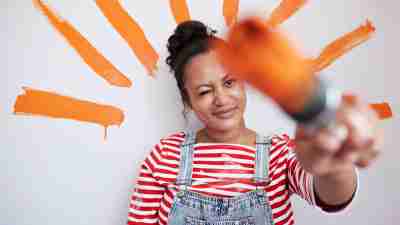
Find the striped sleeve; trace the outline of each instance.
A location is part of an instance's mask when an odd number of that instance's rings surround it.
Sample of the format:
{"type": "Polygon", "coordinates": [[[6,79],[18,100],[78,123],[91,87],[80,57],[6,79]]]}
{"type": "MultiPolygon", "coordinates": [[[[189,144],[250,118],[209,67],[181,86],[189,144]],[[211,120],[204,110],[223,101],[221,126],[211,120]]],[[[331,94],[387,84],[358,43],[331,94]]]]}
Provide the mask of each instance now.
{"type": "Polygon", "coordinates": [[[157,166],[154,156],[158,154],[161,148],[161,144],[157,144],[153,149],[149,155],[145,160],[142,165],[133,191],[130,198],[130,202],[128,218],[127,225],[154,225],[158,224],[158,214],[160,207],[160,203],[162,198],[165,191],[164,187],[160,184],[154,175],[153,171],[157,166]]]}
{"type": "Polygon", "coordinates": [[[336,205],[330,205],[323,202],[319,198],[314,189],[314,179],[313,175],[305,171],[300,164],[293,149],[295,145],[291,139],[286,136],[287,142],[287,164],[288,172],[289,188],[290,192],[298,195],[302,198],[306,200],[309,204],[316,207],[325,212],[329,213],[336,212],[340,212],[347,208],[353,201],[358,191],[359,181],[359,174],[356,168],[357,180],[357,186],[355,191],[352,196],[349,200],[342,204],[336,205]]]}
{"type": "Polygon", "coordinates": [[[286,140],[287,168],[289,187],[289,191],[296,194],[313,206],[316,206],[316,202],[314,192],[313,175],[304,170],[304,169],[300,164],[293,150],[294,146],[294,142],[286,135],[285,140],[286,140]]]}

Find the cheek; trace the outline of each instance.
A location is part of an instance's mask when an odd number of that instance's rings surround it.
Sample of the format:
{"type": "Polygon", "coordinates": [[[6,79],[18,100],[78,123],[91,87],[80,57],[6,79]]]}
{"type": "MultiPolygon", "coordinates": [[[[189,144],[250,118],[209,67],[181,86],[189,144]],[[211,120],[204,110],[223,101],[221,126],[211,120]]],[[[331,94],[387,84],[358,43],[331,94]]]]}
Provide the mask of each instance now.
{"type": "Polygon", "coordinates": [[[192,108],[195,113],[202,117],[205,117],[211,112],[212,100],[210,97],[204,96],[203,97],[197,98],[193,98],[192,104],[192,108]]]}
{"type": "Polygon", "coordinates": [[[211,113],[212,112],[210,108],[205,105],[199,103],[195,105],[192,109],[198,119],[204,124],[209,124],[209,122],[213,120],[213,117],[211,113]]]}
{"type": "Polygon", "coordinates": [[[243,84],[238,84],[232,91],[232,95],[238,102],[239,100],[241,105],[245,105],[246,103],[246,94],[245,89],[243,84]]]}

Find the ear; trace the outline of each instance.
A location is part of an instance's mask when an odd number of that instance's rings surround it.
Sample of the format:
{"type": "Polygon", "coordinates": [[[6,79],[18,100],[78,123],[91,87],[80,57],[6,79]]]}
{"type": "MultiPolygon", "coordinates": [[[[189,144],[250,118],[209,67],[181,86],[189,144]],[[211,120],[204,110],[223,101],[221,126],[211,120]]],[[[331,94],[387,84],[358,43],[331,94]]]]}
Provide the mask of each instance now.
{"type": "Polygon", "coordinates": [[[192,109],[192,105],[191,103],[189,93],[188,95],[187,90],[186,90],[182,92],[181,91],[183,106],[184,106],[184,110],[187,111],[191,110],[192,109]]]}
{"type": "Polygon", "coordinates": [[[192,110],[192,106],[189,100],[188,101],[184,101],[183,106],[184,106],[184,110],[187,112],[191,110],[192,110]]]}

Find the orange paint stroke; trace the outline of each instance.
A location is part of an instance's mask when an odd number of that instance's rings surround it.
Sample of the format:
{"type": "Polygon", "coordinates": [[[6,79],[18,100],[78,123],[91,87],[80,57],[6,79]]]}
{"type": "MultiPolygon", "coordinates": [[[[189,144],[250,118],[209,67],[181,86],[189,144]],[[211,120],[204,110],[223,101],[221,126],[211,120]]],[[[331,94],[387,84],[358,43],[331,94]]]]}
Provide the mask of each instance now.
{"type": "Polygon", "coordinates": [[[185,21],[190,20],[190,15],[189,10],[187,5],[186,0],[170,0],[170,7],[176,22],[178,24],[185,21]]]}
{"type": "Polygon", "coordinates": [[[225,20],[226,25],[229,26],[233,25],[236,21],[239,8],[239,0],[224,0],[223,7],[223,13],[225,20]]]}
{"type": "Polygon", "coordinates": [[[285,21],[290,17],[303,6],[307,3],[307,0],[282,0],[282,1],[278,7],[274,9],[271,15],[267,21],[267,22],[270,26],[275,27],[281,24],[285,21]]]}
{"type": "MultiPolygon", "coordinates": [[[[369,105],[377,114],[380,119],[387,119],[392,117],[393,116],[391,108],[389,104],[385,102],[381,103],[379,103],[369,104],[369,105]]],[[[342,100],[350,104],[356,104],[357,100],[357,96],[356,96],[353,94],[346,93],[342,95],[342,100]]]]}
{"type": "Polygon", "coordinates": [[[387,119],[393,117],[393,114],[390,105],[388,103],[384,102],[385,103],[380,103],[370,104],[370,106],[377,114],[380,119],[387,119]]]}
{"type": "Polygon", "coordinates": [[[375,31],[375,28],[370,21],[367,20],[365,25],[362,25],[356,29],[349,33],[337,39],[327,46],[323,50],[319,56],[314,60],[313,65],[314,72],[318,72],[325,68],[335,61],[335,60],[349,51],[355,47],[368,40],[375,31]]]}
{"type": "Polygon", "coordinates": [[[129,87],[132,85],[131,81],[109,62],[97,49],[92,46],[88,40],[84,37],[70,24],[66,21],[61,18],[46,5],[43,1],[39,0],[33,0],[34,5],[36,5],[41,12],[47,17],[52,26],[60,32],[68,42],[77,52],[86,63],[100,76],[106,80],[109,84],[122,87],[129,87]]]}
{"type": "Polygon", "coordinates": [[[105,130],[106,130],[108,126],[115,125],[120,126],[124,119],[123,111],[113,106],[99,104],[87,101],[75,99],[70,97],[64,96],[46,91],[37,90],[26,87],[23,87],[25,93],[17,97],[14,107],[14,112],[15,114],[43,116],[54,118],[69,119],[98,124],[104,126],[105,130]]]}
{"type": "Polygon", "coordinates": [[[104,15],[121,36],[128,44],[133,51],[136,56],[139,60],[145,67],[150,75],[154,75],[157,68],[156,64],[159,58],[159,56],[145,36],[145,34],[139,25],[130,17],[128,13],[122,6],[118,0],[96,0],[96,3],[104,15]]]}

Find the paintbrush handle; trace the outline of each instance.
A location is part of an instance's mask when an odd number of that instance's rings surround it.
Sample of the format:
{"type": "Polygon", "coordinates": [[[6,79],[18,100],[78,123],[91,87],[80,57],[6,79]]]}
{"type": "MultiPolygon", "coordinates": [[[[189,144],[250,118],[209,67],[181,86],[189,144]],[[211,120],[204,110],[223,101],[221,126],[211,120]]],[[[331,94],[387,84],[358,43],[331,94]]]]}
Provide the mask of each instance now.
{"type": "Polygon", "coordinates": [[[287,112],[289,116],[304,127],[306,128],[306,132],[310,134],[324,127],[328,127],[336,122],[336,117],[337,111],[342,100],[342,96],[341,92],[337,89],[331,86],[329,86],[327,82],[323,80],[316,80],[317,85],[314,92],[304,106],[303,110],[295,113],[287,112]]]}

